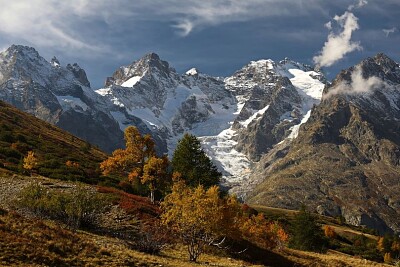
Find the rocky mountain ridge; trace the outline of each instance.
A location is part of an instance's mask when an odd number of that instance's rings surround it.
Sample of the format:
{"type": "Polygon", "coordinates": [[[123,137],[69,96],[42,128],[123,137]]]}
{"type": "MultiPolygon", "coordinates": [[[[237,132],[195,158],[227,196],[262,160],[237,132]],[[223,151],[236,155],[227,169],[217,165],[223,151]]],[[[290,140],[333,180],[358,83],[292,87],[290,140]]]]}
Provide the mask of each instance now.
{"type": "Polygon", "coordinates": [[[223,174],[222,186],[253,203],[258,203],[272,206],[297,209],[304,202],[322,214],[345,217],[348,222],[358,225],[362,224],[385,231],[389,229],[398,230],[399,200],[396,196],[399,184],[399,145],[400,69],[398,64],[382,54],[365,60],[358,65],[341,72],[331,84],[327,82],[322,73],[309,66],[286,59],[276,62],[269,60],[252,61],[229,77],[223,78],[206,75],[194,68],[181,75],[157,54],[150,53],[126,66],[120,67],[107,79],[104,87],[96,90],[91,89],[85,71],[76,64],[62,66],[55,57],[49,63],[32,48],[14,45],[0,55],[0,98],[25,111],[29,112],[109,151],[123,145],[123,130],[129,125],[136,125],[142,133],[151,133],[156,142],[160,153],[172,153],[179,138],[187,131],[199,137],[205,150],[223,174]]]}
{"type": "Polygon", "coordinates": [[[0,99],[9,103],[26,112],[30,113],[43,120],[59,126],[77,136],[89,141],[107,151],[111,151],[116,145],[122,146],[122,134],[112,116],[106,109],[107,103],[89,88],[89,83],[85,71],[75,64],[62,67],[56,58],[49,62],[39,55],[35,48],[14,45],[0,54],[0,99]]]}
{"type": "Polygon", "coordinates": [[[204,148],[225,175],[227,187],[240,186],[243,179],[247,179],[253,164],[261,155],[286,138],[293,138],[312,105],[319,102],[324,84],[323,74],[314,71],[311,67],[285,59],[276,63],[271,60],[263,60],[251,62],[229,78],[212,77],[193,69],[183,74],[178,74],[167,62],[160,59],[158,55],[151,53],[127,66],[118,68],[111,77],[107,78],[105,87],[95,91],[91,89],[85,71],[76,64],[67,64],[64,68],[55,57],[49,62],[42,58],[34,48],[14,45],[0,55],[0,99],[10,103],[22,110],[33,114],[99,146],[109,152],[116,148],[123,146],[123,130],[129,125],[136,125],[142,133],[150,133],[156,141],[160,153],[172,153],[177,141],[184,132],[191,132],[203,140],[204,148]]]}
{"type": "Polygon", "coordinates": [[[331,216],[343,216],[347,222],[356,225],[364,225],[384,232],[390,229],[400,231],[400,199],[398,194],[400,187],[400,121],[400,65],[381,53],[374,57],[366,59],[359,64],[341,72],[331,84],[325,88],[322,103],[312,109],[310,119],[300,127],[299,135],[287,150],[281,150],[281,156],[277,158],[270,155],[264,155],[257,170],[253,175],[262,181],[249,197],[249,202],[295,209],[303,203],[323,214],[331,216]]]}
{"type": "Polygon", "coordinates": [[[241,189],[237,189],[248,177],[253,164],[261,155],[269,150],[275,144],[287,138],[293,138],[299,126],[313,104],[319,103],[324,85],[323,74],[314,71],[311,67],[287,60],[276,63],[271,60],[254,61],[247,65],[230,77],[226,78],[212,77],[202,73],[194,68],[181,75],[153,53],[147,55],[141,59],[118,69],[107,80],[104,88],[95,91],[107,98],[126,113],[114,110],[113,115],[123,130],[127,114],[138,117],[153,131],[153,135],[161,136],[167,143],[168,152],[172,153],[177,141],[184,132],[191,132],[200,138],[205,150],[224,175],[223,185],[229,188],[234,187],[236,193],[242,194],[241,189]]]}

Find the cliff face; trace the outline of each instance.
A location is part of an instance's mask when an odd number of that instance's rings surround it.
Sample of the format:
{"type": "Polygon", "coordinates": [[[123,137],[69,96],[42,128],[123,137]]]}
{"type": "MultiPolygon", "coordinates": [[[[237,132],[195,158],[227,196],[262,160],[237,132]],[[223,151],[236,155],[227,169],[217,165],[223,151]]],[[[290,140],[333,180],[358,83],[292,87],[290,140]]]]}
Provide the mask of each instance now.
{"type": "Polygon", "coordinates": [[[290,148],[281,150],[281,158],[268,155],[264,156],[254,177],[263,181],[249,198],[249,202],[288,208],[298,208],[302,202],[322,214],[337,216],[342,215],[351,224],[368,226],[383,231],[389,230],[400,231],[400,225],[400,135],[400,66],[381,53],[374,57],[370,58],[351,68],[340,73],[331,85],[325,88],[322,103],[313,108],[309,120],[300,127],[299,135],[292,143],[290,148]]]}

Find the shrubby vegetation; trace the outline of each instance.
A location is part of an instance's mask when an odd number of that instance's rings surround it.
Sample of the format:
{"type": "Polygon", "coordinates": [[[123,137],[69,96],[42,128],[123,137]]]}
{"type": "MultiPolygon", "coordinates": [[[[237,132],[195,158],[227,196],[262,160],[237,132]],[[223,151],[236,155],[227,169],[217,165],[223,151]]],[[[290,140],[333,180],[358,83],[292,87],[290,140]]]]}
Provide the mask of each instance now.
{"type": "Polygon", "coordinates": [[[107,206],[107,200],[99,194],[81,185],[77,185],[71,192],[54,192],[49,190],[41,184],[36,183],[32,183],[20,192],[20,195],[17,204],[20,208],[28,210],[38,216],[53,219],[62,222],[75,229],[80,228],[92,228],[97,226],[101,214],[107,206]]]}
{"type": "Polygon", "coordinates": [[[86,155],[82,155],[76,151],[67,146],[63,147],[62,146],[56,147],[47,140],[42,140],[38,142],[34,139],[29,137],[23,142],[18,141],[13,143],[0,142],[0,166],[17,173],[26,174],[35,174],[57,179],[64,180],[80,181],[88,183],[99,183],[101,180],[98,169],[98,163],[102,156],[101,154],[94,156],[91,152],[86,155]],[[76,165],[68,165],[68,162],[74,162],[76,165]]]}
{"type": "Polygon", "coordinates": [[[382,237],[380,237],[377,243],[377,248],[382,255],[385,263],[395,263],[395,260],[400,258],[400,238],[398,234],[397,235],[389,236],[391,235],[386,235],[382,237]]]}

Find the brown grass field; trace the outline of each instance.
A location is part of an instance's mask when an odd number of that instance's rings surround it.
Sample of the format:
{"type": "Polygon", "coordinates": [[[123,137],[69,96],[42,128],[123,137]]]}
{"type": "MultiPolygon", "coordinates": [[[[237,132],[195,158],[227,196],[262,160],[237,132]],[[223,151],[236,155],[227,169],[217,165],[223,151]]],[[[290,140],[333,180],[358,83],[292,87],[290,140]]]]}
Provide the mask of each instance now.
{"type": "MultiPolygon", "coordinates": [[[[306,252],[285,248],[279,251],[266,252],[256,260],[245,261],[236,259],[224,252],[210,251],[200,257],[198,263],[188,263],[186,248],[180,245],[166,248],[158,255],[146,254],[135,250],[128,246],[126,242],[116,238],[84,231],[72,231],[52,221],[24,217],[10,210],[9,205],[2,205],[0,212],[0,266],[277,266],[327,266],[331,267],[354,266],[390,266],[381,263],[377,263],[331,250],[324,254],[306,252]]],[[[12,197],[28,183],[34,179],[52,186],[61,187],[73,183],[40,177],[29,177],[18,175],[11,176],[8,172],[4,172],[0,177],[0,200],[11,202],[12,197]],[[14,190],[3,190],[10,187],[14,190]]],[[[129,212],[136,214],[143,213],[143,219],[157,213],[157,207],[151,208],[148,199],[128,194],[114,189],[103,187],[97,187],[99,192],[117,195],[116,201],[129,212]]],[[[272,219],[282,219],[291,220],[296,211],[257,206],[253,208],[263,212],[272,219]]],[[[324,222],[332,226],[338,234],[359,235],[363,233],[347,226],[335,224],[336,220],[331,218],[321,218],[324,222]]],[[[378,237],[371,235],[365,235],[369,238],[375,239],[378,237]]]]}

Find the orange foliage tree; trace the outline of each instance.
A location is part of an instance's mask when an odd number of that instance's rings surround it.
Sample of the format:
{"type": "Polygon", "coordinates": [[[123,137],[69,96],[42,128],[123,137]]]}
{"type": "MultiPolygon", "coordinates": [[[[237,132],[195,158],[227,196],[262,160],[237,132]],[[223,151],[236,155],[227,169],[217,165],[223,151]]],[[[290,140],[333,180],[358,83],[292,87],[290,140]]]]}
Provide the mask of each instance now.
{"type": "Polygon", "coordinates": [[[243,221],[239,227],[242,234],[245,239],[256,244],[260,247],[266,249],[281,248],[288,239],[288,235],[278,223],[267,220],[264,215],[261,213],[257,215],[252,215],[248,218],[243,219],[243,221]]]}
{"type": "Polygon", "coordinates": [[[104,175],[115,174],[119,175],[123,177],[128,177],[129,181],[133,182],[134,180],[139,179],[144,184],[148,184],[151,194],[151,200],[154,204],[154,192],[157,188],[157,184],[160,180],[168,178],[167,175],[168,160],[166,157],[158,158],[155,152],[155,145],[150,135],[146,135],[142,136],[136,127],[130,126],[125,129],[124,135],[126,143],[126,149],[118,149],[113,152],[111,156],[100,164],[100,167],[104,175]]]}
{"type": "Polygon", "coordinates": [[[67,160],[65,164],[67,167],[74,168],[78,169],[80,166],[81,165],[77,162],[75,162],[68,160],[67,160]]]}
{"type": "Polygon", "coordinates": [[[336,237],[336,233],[334,229],[330,226],[329,225],[325,225],[323,228],[325,236],[329,238],[334,239],[336,237]]]}

